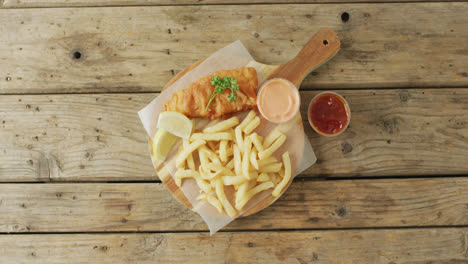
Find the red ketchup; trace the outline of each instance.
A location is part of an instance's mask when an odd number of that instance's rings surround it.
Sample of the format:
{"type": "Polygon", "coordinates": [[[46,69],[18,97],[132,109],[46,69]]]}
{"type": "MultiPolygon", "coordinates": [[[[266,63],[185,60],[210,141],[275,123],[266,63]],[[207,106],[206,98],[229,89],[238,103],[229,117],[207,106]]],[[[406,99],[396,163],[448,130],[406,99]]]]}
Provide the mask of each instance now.
{"type": "Polygon", "coordinates": [[[317,95],[311,102],[308,112],[309,122],[315,131],[321,135],[330,136],[336,135],[343,131],[348,126],[350,119],[350,112],[349,107],[345,99],[336,93],[328,92],[317,95]]]}

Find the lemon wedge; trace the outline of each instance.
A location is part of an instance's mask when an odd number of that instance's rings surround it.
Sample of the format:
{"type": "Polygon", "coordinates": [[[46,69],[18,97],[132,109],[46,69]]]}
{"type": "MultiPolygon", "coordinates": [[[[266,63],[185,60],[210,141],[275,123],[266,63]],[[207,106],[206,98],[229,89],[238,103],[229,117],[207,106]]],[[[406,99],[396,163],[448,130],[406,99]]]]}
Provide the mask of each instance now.
{"type": "Polygon", "coordinates": [[[153,139],[153,154],[156,159],[160,161],[162,161],[166,158],[175,142],[177,139],[177,137],[163,129],[160,128],[156,133],[153,139]]]}
{"type": "Polygon", "coordinates": [[[158,123],[157,127],[161,129],[161,128],[172,134],[182,138],[188,139],[192,132],[193,124],[191,120],[183,114],[177,112],[168,111],[162,112],[159,116],[158,123]]]}

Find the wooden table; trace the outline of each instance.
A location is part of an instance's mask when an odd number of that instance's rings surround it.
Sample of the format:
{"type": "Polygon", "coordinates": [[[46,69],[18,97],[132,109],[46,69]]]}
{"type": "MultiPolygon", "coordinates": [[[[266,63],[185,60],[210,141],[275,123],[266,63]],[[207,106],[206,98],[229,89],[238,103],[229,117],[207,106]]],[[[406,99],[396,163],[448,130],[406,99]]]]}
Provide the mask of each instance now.
{"type": "Polygon", "coordinates": [[[194,0],[95,0],[2,0],[0,6],[0,219],[0,263],[356,263],[468,263],[468,2],[379,1],[364,3],[360,0],[277,0],[234,1],[194,0]],[[156,176],[149,157],[145,132],[136,112],[151,101],[171,78],[184,68],[239,38],[258,61],[270,64],[282,63],[293,57],[313,33],[322,26],[337,30],[342,42],[342,49],[334,59],[308,76],[301,88],[303,120],[309,100],[321,90],[334,90],[345,96],[352,108],[352,122],[346,132],[335,138],[319,137],[306,123],[305,128],[319,161],[295,180],[283,197],[273,205],[257,214],[237,220],[212,237],[200,217],[174,200],[156,176]]]}

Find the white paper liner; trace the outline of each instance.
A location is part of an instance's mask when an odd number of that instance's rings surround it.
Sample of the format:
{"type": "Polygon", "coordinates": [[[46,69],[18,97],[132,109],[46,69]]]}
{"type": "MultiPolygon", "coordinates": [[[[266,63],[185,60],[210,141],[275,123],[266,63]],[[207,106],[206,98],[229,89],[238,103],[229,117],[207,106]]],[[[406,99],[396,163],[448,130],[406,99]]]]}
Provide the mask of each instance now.
{"type": "MultiPolygon", "coordinates": [[[[236,41],[216,52],[195,68],[175,82],[138,113],[145,129],[152,139],[157,130],[157,122],[159,115],[163,110],[163,104],[168,101],[173,93],[181,89],[185,89],[192,83],[196,81],[200,78],[219,70],[227,70],[245,67],[249,62],[254,61],[252,57],[240,41],[236,41]]],[[[306,136],[302,139],[293,136],[297,134],[297,129],[303,129],[293,120],[279,125],[271,123],[262,118],[260,128],[255,131],[262,136],[266,136],[268,132],[277,127],[288,136],[286,143],[280,149],[275,152],[274,156],[281,161],[281,153],[298,144],[305,146],[301,161],[297,160],[301,157],[291,155],[292,169],[296,176],[315,163],[316,157],[311,146],[309,141],[306,136]]],[[[184,179],[181,190],[192,204],[194,211],[198,212],[207,224],[212,235],[235,219],[220,213],[208,203],[203,201],[199,201],[195,198],[201,193],[194,179],[184,179]]],[[[164,163],[169,172],[173,176],[175,172],[175,155],[180,144],[180,139],[167,157],[164,163]]],[[[246,211],[272,193],[272,189],[261,192],[253,197],[245,206],[239,215],[246,211]]],[[[211,121],[207,119],[195,118],[196,129],[200,130],[208,125],[211,121]]],[[[226,187],[226,194],[230,200],[233,199],[233,187],[226,187]]],[[[241,121],[247,112],[236,114],[241,121]]],[[[261,83],[257,84],[260,88],[261,83]]]]}

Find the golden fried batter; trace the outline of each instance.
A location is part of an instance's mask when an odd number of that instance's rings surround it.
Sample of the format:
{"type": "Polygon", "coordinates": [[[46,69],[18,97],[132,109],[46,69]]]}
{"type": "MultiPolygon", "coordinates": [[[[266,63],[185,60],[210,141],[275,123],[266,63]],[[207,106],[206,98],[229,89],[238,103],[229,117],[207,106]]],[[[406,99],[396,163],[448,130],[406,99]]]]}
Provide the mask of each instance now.
{"type": "Polygon", "coordinates": [[[212,119],[228,116],[233,113],[246,110],[250,108],[256,108],[256,100],[258,84],[256,69],[249,67],[244,67],[239,69],[229,70],[220,70],[208,76],[203,77],[195,82],[190,84],[188,88],[178,91],[173,94],[168,102],[164,104],[164,111],[175,111],[183,114],[189,117],[208,117],[212,119]],[[212,77],[217,75],[221,78],[226,76],[235,78],[239,86],[239,90],[235,92],[238,98],[231,103],[227,97],[230,92],[227,88],[223,93],[216,96],[206,111],[206,107],[210,98],[214,91],[214,87],[210,82],[212,77]]]}

